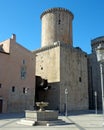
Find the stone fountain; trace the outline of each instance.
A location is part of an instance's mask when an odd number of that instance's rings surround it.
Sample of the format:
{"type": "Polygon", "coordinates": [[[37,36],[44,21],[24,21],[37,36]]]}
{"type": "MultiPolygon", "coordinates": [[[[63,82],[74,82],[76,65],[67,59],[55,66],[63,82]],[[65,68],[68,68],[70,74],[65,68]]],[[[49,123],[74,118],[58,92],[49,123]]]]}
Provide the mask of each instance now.
{"type": "Polygon", "coordinates": [[[47,125],[48,123],[48,125],[53,122],[58,120],[58,111],[50,110],[45,110],[44,106],[45,107],[48,106],[49,103],[47,102],[36,102],[36,106],[40,107],[39,108],[39,110],[25,110],[25,119],[22,119],[20,123],[19,121],[19,124],[32,125],[47,125]]]}

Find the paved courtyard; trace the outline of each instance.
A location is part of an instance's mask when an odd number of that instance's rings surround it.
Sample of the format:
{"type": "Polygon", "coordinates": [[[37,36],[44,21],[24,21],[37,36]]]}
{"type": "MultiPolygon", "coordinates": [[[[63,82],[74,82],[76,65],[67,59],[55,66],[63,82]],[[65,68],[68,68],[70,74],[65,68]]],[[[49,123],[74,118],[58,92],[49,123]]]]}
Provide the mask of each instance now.
{"type": "Polygon", "coordinates": [[[91,112],[74,112],[73,114],[73,112],[66,117],[62,115],[59,116],[59,119],[63,120],[66,123],[62,124],[53,126],[35,126],[21,125],[16,122],[20,121],[23,117],[24,119],[24,115],[23,113],[7,114],[0,114],[0,130],[19,130],[17,129],[22,130],[104,130],[104,127],[102,126],[104,117],[103,119],[103,117],[102,114],[95,114],[91,112]]]}

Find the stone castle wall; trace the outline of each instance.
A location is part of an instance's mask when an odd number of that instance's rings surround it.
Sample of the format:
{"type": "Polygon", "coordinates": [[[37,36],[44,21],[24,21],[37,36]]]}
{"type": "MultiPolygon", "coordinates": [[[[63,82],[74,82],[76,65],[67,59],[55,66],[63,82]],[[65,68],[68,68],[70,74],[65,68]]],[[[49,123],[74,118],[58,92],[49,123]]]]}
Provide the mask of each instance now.
{"type": "Polygon", "coordinates": [[[36,75],[40,76],[47,79],[51,87],[50,91],[49,89],[46,95],[46,101],[49,101],[50,107],[48,108],[53,109],[58,109],[62,112],[66,111],[65,110],[65,89],[67,88],[69,93],[68,96],[68,110],[77,110],[88,109],[88,81],[87,58],[86,53],[82,52],[80,49],[76,49],[71,46],[67,44],[61,43],[58,42],[56,45],[48,46],[48,49],[44,48],[42,48],[36,51],[36,75]]]}
{"type": "Polygon", "coordinates": [[[102,99],[101,84],[100,70],[100,66],[97,60],[97,56],[96,51],[97,48],[100,44],[104,44],[104,36],[100,37],[98,37],[92,40],[91,39],[92,52],[89,56],[88,54],[89,65],[88,63],[89,70],[88,68],[89,76],[89,101],[90,109],[95,109],[95,96],[94,94],[96,90],[97,93],[97,105],[98,109],[102,109],[102,99]]]}
{"type": "Polygon", "coordinates": [[[46,47],[44,50],[44,48],[39,50],[40,51],[36,52],[36,74],[37,76],[41,76],[42,78],[47,79],[49,83],[54,82],[59,82],[60,80],[60,56],[59,54],[60,50],[59,46],[54,46],[53,44],[52,48],[50,45],[50,47],[46,47]]]}
{"type": "Polygon", "coordinates": [[[63,45],[62,47],[61,45],[60,54],[61,59],[60,62],[60,93],[61,111],[65,110],[64,109],[65,99],[65,91],[66,87],[68,91],[68,110],[83,110],[88,109],[88,78],[87,61],[87,57],[86,53],[83,52],[80,48],[76,49],[77,48],[72,48],[69,46],[63,45]]]}

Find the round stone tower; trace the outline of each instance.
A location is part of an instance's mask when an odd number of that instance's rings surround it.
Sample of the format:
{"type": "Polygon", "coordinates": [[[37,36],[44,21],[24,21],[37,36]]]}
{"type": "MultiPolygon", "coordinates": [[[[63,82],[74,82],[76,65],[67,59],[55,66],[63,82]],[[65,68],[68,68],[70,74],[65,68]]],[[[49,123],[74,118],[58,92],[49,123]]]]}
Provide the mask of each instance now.
{"type": "Polygon", "coordinates": [[[42,37],[41,45],[42,47],[46,46],[53,45],[55,41],[56,42],[59,41],[72,45],[73,41],[72,34],[72,25],[73,15],[69,10],[62,8],[52,8],[47,10],[41,14],[42,26],[42,34],[41,39],[42,37]]]}

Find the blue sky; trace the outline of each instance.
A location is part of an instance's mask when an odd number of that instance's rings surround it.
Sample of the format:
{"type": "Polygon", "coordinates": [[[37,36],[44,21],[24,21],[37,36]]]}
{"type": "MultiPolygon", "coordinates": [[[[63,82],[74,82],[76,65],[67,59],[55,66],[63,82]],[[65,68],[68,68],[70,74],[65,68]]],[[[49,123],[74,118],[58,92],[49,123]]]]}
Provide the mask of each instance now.
{"type": "Polygon", "coordinates": [[[0,0],[0,41],[2,41],[11,37],[12,33],[16,34],[17,38],[17,42],[21,44],[23,46],[30,50],[34,50],[40,48],[41,46],[41,23],[40,16],[43,11],[49,9],[47,8],[59,7],[63,7],[68,9],[74,14],[73,25],[73,43],[74,47],[78,46],[84,51],[88,53],[92,52],[91,51],[91,47],[90,45],[91,39],[93,39],[100,36],[104,36],[104,0],[0,0]]]}

